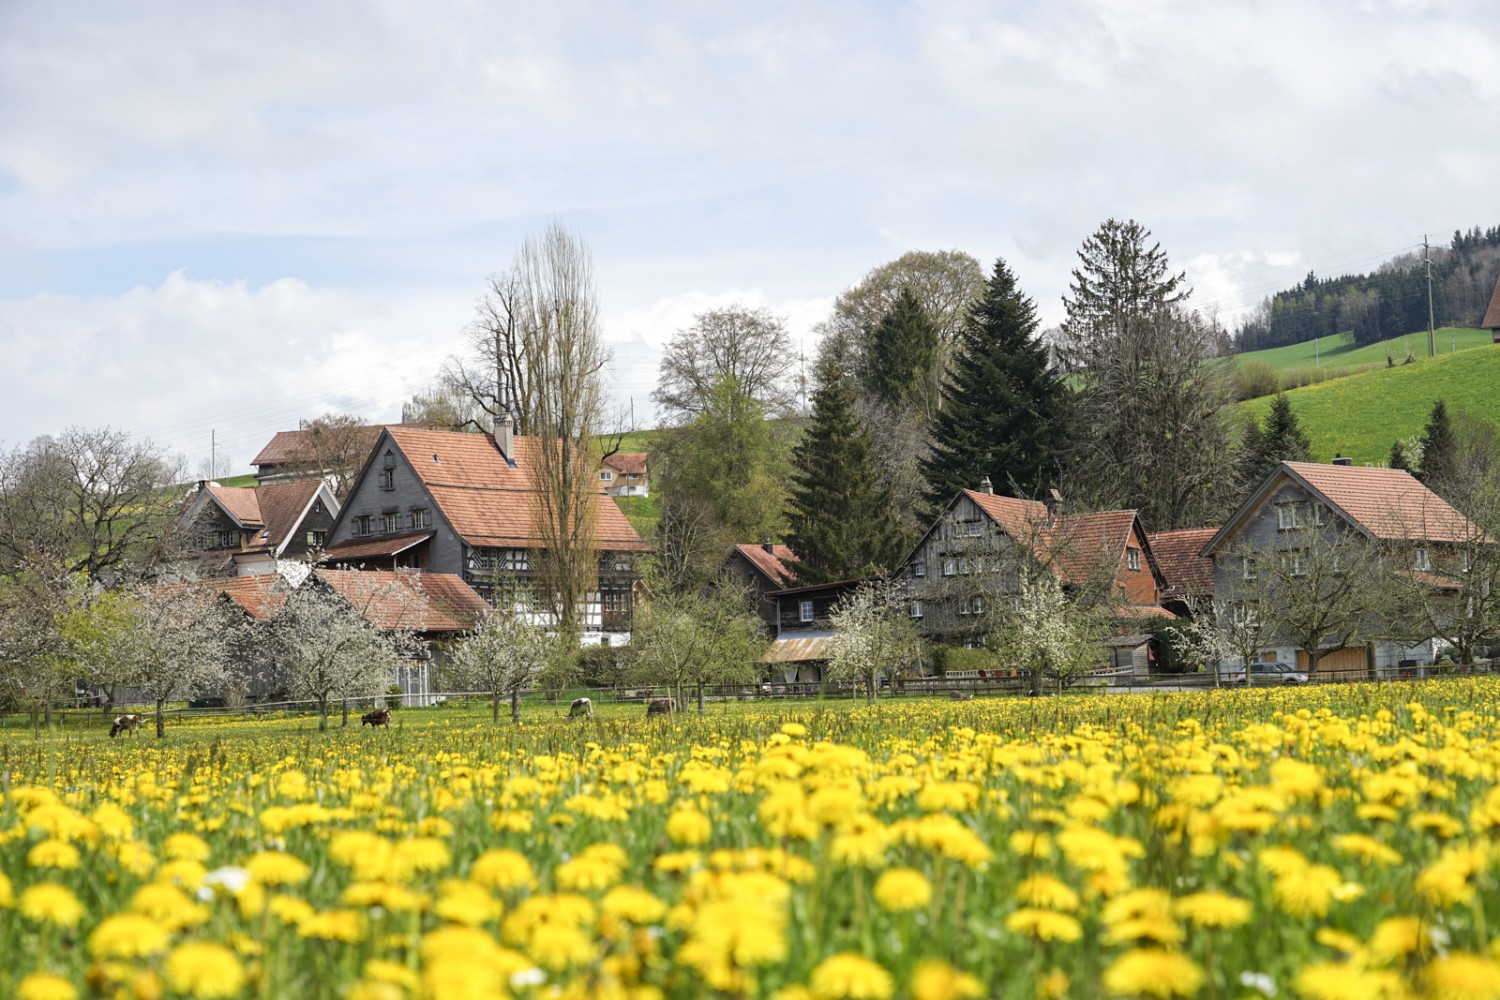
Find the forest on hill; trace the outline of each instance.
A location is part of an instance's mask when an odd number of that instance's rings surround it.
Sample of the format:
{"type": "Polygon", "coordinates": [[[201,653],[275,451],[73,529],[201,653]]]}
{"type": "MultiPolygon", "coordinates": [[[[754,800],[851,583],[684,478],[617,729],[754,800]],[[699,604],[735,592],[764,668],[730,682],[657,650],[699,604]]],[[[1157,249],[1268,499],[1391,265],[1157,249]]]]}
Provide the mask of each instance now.
{"type": "MultiPolygon", "coordinates": [[[[1338,333],[1352,333],[1355,344],[1364,345],[1426,329],[1429,322],[1427,268],[1421,252],[1411,252],[1389,259],[1372,273],[1323,278],[1310,271],[1302,283],[1269,297],[1247,316],[1233,336],[1238,353],[1296,344],[1338,333]]],[[[1431,247],[1432,318],[1437,326],[1475,327],[1480,323],[1500,273],[1500,225],[1481,230],[1477,225],[1467,232],[1455,231],[1448,247],[1431,247]]]]}

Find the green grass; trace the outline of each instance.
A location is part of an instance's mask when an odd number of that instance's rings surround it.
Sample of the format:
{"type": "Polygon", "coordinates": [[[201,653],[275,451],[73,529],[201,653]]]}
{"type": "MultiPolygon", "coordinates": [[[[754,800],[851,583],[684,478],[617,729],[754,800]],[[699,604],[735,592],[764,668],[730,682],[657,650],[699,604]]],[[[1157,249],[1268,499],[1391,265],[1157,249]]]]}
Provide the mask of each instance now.
{"type": "Polygon", "coordinates": [[[615,501],[637,532],[643,538],[648,539],[654,535],[660,516],[657,499],[654,495],[644,497],[616,497],[615,501]]]}
{"type": "MultiPolygon", "coordinates": [[[[617,451],[623,453],[651,452],[656,446],[663,432],[660,428],[627,432],[622,436],[617,451]]],[[[609,437],[605,438],[607,442],[613,439],[609,437]]]]}
{"type": "MultiPolygon", "coordinates": [[[[1387,462],[1393,441],[1421,433],[1436,399],[1445,400],[1451,412],[1464,411],[1500,426],[1500,346],[1488,346],[1430,358],[1421,357],[1414,363],[1337,378],[1289,391],[1288,396],[1310,441],[1315,461],[1326,462],[1340,454],[1360,464],[1387,462]]],[[[1237,404],[1241,412],[1262,420],[1272,403],[1269,396],[1237,404]]]]}
{"type": "MultiPolygon", "coordinates": [[[[1347,334],[1331,335],[1311,341],[1237,355],[1236,362],[1262,361],[1281,372],[1316,368],[1354,368],[1370,365],[1385,365],[1389,355],[1399,366],[1409,353],[1419,359],[1427,357],[1427,334],[1423,331],[1364,346],[1355,345],[1347,334]]],[[[1460,328],[1443,328],[1436,331],[1437,352],[1442,355],[1491,344],[1491,331],[1460,328]]]]}

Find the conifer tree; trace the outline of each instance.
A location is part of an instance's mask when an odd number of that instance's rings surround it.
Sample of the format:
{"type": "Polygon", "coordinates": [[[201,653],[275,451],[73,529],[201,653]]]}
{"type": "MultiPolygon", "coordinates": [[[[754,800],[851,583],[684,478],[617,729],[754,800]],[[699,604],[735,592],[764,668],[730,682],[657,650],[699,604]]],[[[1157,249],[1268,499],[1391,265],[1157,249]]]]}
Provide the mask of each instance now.
{"type": "Polygon", "coordinates": [[[1285,392],[1278,392],[1273,398],[1270,410],[1255,436],[1247,469],[1247,476],[1252,485],[1261,482],[1283,461],[1311,461],[1310,443],[1285,392]]]}
{"type": "Polygon", "coordinates": [[[1431,488],[1438,489],[1451,482],[1456,472],[1455,464],[1455,439],[1452,424],[1446,410],[1445,402],[1441,398],[1434,403],[1422,437],[1421,480],[1431,488]]]}
{"type": "Polygon", "coordinates": [[[939,355],[940,338],[937,328],[909,286],[903,286],[893,306],[874,330],[867,360],[866,383],[876,398],[893,409],[919,408],[929,417],[936,394],[936,367],[939,355]]]}
{"type": "Polygon", "coordinates": [[[942,407],[933,424],[933,451],[921,468],[927,483],[926,500],[933,509],[941,509],[961,488],[974,488],[986,476],[1001,490],[1008,486],[1024,496],[1035,497],[1053,483],[1063,442],[1067,393],[1058,373],[1050,364],[1046,346],[1035,336],[1038,324],[1033,301],[1022,293],[1003,259],[997,259],[983,296],[975,303],[961,331],[953,368],[943,388],[942,407]]]}
{"type": "Polygon", "coordinates": [[[1402,441],[1398,439],[1393,442],[1388,463],[1391,469],[1410,472],[1411,466],[1402,441]]]}
{"type": "Polygon", "coordinates": [[[869,439],[853,413],[854,392],[846,377],[831,368],[821,373],[823,384],[814,395],[812,422],[793,453],[790,524],[787,542],[799,559],[798,574],[809,583],[856,578],[891,568],[903,553],[891,494],[872,463],[869,439]]]}

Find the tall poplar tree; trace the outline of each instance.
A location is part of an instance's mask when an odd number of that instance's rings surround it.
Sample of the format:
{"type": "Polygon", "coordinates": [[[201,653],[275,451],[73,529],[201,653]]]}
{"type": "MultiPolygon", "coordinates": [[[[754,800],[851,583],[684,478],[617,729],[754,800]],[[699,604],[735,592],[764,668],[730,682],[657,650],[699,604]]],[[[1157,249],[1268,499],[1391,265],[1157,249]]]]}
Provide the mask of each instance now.
{"type": "Polygon", "coordinates": [[[853,414],[854,392],[846,377],[832,369],[823,372],[823,384],[814,395],[812,422],[793,453],[790,524],[787,543],[799,557],[798,574],[810,583],[856,578],[891,568],[903,553],[890,487],[880,486],[881,478],[872,462],[869,439],[853,414]]]}
{"type": "Polygon", "coordinates": [[[933,509],[941,509],[960,488],[974,488],[986,476],[1002,491],[1008,486],[1024,496],[1036,496],[1054,482],[1063,441],[1067,392],[1058,372],[1050,364],[1047,349],[1036,335],[1038,322],[1033,301],[1023,294],[1003,259],[998,259],[981,298],[975,303],[962,327],[952,370],[943,390],[941,409],[932,425],[933,452],[920,468],[927,483],[925,498],[933,509]]]}

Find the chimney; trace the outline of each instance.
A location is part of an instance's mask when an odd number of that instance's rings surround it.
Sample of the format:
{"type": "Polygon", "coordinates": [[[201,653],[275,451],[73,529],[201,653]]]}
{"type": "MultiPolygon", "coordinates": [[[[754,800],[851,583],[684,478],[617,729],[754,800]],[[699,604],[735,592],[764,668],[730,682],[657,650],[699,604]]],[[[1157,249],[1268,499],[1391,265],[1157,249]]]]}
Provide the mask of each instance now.
{"type": "Polygon", "coordinates": [[[1333,459],[1331,463],[1335,466],[1352,466],[1353,462],[1352,458],[1340,456],[1333,459]]]}
{"type": "Polygon", "coordinates": [[[496,421],[494,433],[494,442],[508,464],[515,466],[513,428],[514,422],[512,416],[507,412],[496,421]]]}
{"type": "Polygon", "coordinates": [[[978,492],[987,495],[993,495],[993,486],[991,481],[987,475],[979,482],[978,492]]]}
{"type": "Polygon", "coordinates": [[[774,555],[774,546],[772,540],[768,537],[762,542],[762,548],[766,553],[774,555]]]}

